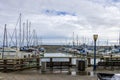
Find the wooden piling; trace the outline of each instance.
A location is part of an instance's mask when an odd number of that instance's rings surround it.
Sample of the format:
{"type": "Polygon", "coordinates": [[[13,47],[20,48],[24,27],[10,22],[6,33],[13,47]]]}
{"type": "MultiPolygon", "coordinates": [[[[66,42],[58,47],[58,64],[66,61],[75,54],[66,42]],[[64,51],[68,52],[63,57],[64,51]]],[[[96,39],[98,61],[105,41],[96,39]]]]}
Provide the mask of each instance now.
{"type": "Polygon", "coordinates": [[[88,63],[88,67],[92,66],[91,65],[91,58],[87,58],[88,63]]]}
{"type": "Polygon", "coordinates": [[[50,71],[54,71],[53,70],[52,58],[50,58],[50,71]]]}
{"type": "Polygon", "coordinates": [[[6,72],[7,72],[7,60],[5,58],[4,60],[3,64],[4,63],[3,67],[3,71],[6,72]]]}
{"type": "Polygon", "coordinates": [[[36,68],[39,69],[40,69],[40,59],[38,58],[36,58],[36,68]]]}

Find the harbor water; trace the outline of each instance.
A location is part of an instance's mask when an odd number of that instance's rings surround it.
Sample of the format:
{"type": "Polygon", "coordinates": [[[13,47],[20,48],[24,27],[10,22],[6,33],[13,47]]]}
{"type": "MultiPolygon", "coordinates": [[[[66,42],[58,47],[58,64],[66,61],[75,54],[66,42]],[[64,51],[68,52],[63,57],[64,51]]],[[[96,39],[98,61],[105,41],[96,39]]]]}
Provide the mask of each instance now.
{"type": "MultiPolygon", "coordinates": [[[[73,57],[72,60],[72,64],[75,65],[76,65],[76,61],[79,60],[88,60],[84,58],[78,58],[72,54],[68,53],[45,53],[43,59],[42,57],[41,62],[50,62],[50,56],[52,58],[53,56],[53,61],[56,62],[63,61],[61,62],[69,61],[69,57],[73,57]]],[[[94,63],[94,58],[93,60],[92,58],[90,63],[93,65],[94,63]]],[[[96,60],[96,62],[97,64],[100,60],[98,57],[96,60]]]]}

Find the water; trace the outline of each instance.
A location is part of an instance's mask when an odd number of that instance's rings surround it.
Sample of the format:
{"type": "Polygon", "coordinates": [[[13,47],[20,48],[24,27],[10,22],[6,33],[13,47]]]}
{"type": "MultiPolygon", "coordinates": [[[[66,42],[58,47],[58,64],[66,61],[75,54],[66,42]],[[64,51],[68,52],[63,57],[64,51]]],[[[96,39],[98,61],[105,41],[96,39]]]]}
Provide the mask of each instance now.
{"type": "MultiPolygon", "coordinates": [[[[53,60],[53,61],[57,62],[56,61],[58,62],[61,61],[65,62],[63,61],[69,61],[69,56],[70,57],[74,57],[74,55],[69,53],[45,53],[44,56],[45,57],[41,59],[41,62],[49,62],[50,60],[51,59],[47,57],[54,57],[53,60]],[[64,57],[68,57],[68,58],[64,58],[64,57]],[[59,57],[61,58],[58,58],[59,57]]],[[[80,59],[82,58],[72,58],[72,64],[75,65],[76,65],[76,60],[80,59]]],[[[94,59],[91,59],[91,63],[93,66],[94,63],[94,59]]],[[[100,60],[101,59],[96,59],[96,63],[98,63],[100,60]]],[[[82,60],[87,60],[83,58],[82,60]]]]}
{"type": "Polygon", "coordinates": [[[73,55],[68,53],[46,53],[45,52],[44,57],[73,57],[73,55]]]}
{"type": "MultiPolygon", "coordinates": [[[[91,62],[92,66],[94,63],[94,59],[92,57],[91,62]]],[[[100,62],[100,59],[98,57],[96,60],[96,63],[100,62]]]]}
{"type": "MultiPolygon", "coordinates": [[[[61,62],[68,61],[69,61],[69,56],[70,57],[74,57],[74,55],[69,53],[45,53],[44,56],[45,57],[41,59],[41,62],[49,62],[50,60],[51,59],[47,57],[54,57],[53,60],[54,62],[58,61],[57,62],[61,61],[59,62],[63,61],[61,62]],[[64,58],[67,57],[68,57],[68,58],[64,58]],[[55,57],[56,57],[56,58],[55,59],[55,57]],[[59,57],[61,58],[58,58],[59,57]]],[[[5,52],[4,54],[4,58],[23,58],[25,54],[26,57],[28,57],[28,55],[32,55],[35,53],[21,52],[5,52]]],[[[77,60],[82,58],[72,58],[72,64],[75,65],[76,65],[76,60],[77,60]]],[[[91,59],[91,64],[95,63],[94,62],[94,59],[91,59]]],[[[101,59],[96,59],[96,63],[98,63],[100,60],[101,59]]],[[[0,57],[1,58],[2,58],[2,54],[0,57]]],[[[84,60],[85,60],[85,59],[84,58],[84,60]]]]}
{"type": "MultiPolygon", "coordinates": [[[[63,61],[61,62],[69,61],[69,57],[74,57],[74,55],[67,53],[45,53],[44,56],[45,57],[41,59],[41,62],[50,62],[50,58],[47,57],[54,57],[53,60],[55,62],[59,62],[63,61]],[[66,59],[66,57],[67,57],[67,58],[66,59]]],[[[75,65],[76,65],[76,60],[79,58],[72,58],[72,64],[75,65]]]]}

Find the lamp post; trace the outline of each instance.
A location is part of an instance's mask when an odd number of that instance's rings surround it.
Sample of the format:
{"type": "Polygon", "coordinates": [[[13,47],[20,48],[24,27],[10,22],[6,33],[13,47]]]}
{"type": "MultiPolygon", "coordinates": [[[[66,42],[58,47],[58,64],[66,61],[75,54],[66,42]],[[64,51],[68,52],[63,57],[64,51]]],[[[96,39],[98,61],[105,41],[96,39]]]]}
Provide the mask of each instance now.
{"type": "Polygon", "coordinates": [[[96,69],[96,43],[98,36],[99,35],[95,34],[93,35],[94,43],[94,62],[93,71],[97,70],[96,69]]]}

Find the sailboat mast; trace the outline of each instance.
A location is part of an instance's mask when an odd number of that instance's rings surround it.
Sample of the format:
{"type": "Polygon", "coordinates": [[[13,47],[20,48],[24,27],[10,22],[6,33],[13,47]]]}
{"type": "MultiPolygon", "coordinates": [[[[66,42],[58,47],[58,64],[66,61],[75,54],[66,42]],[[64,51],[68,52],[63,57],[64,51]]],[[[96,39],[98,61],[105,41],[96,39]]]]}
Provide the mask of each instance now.
{"type": "Polygon", "coordinates": [[[18,45],[17,40],[17,30],[15,26],[15,33],[16,45],[16,51],[17,49],[17,43],[18,45]]]}
{"type": "Polygon", "coordinates": [[[19,42],[19,47],[21,47],[21,14],[20,12],[19,24],[19,31],[20,29],[19,34],[19,39],[20,37],[19,42]]]}
{"type": "Polygon", "coordinates": [[[30,47],[30,40],[31,42],[30,37],[31,33],[30,35],[31,31],[31,22],[29,22],[29,27],[28,38],[29,39],[28,42],[30,47]]]}
{"type": "Polygon", "coordinates": [[[40,39],[40,44],[42,47],[42,36],[40,39]]]}
{"type": "Polygon", "coordinates": [[[108,39],[107,41],[107,47],[109,44],[108,39]]]}
{"type": "Polygon", "coordinates": [[[28,21],[27,19],[26,28],[27,28],[26,35],[27,46],[28,48],[28,21]]]}
{"type": "MultiPolygon", "coordinates": [[[[8,47],[8,43],[7,34],[7,30],[5,26],[5,32],[6,43],[6,47],[8,47]]],[[[4,25],[6,26],[8,25],[4,25]]]]}
{"type": "Polygon", "coordinates": [[[74,31],[73,34],[73,48],[75,46],[74,37],[74,31]]]}
{"type": "Polygon", "coordinates": [[[25,33],[24,29],[25,27],[25,23],[23,23],[23,37],[22,43],[24,47],[24,42],[25,38],[24,37],[25,37],[25,33]]]}
{"type": "Polygon", "coordinates": [[[2,58],[4,58],[4,47],[8,47],[7,38],[7,31],[6,26],[8,25],[5,24],[4,32],[3,45],[2,58]]]}
{"type": "Polygon", "coordinates": [[[35,30],[33,30],[33,45],[34,47],[36,43],[35,42],[35,30]]]}
{"type": "Polygon", "coordinates": [[[38,46],[38,37],[36,32],[36,46],[38,46]]]}
{"type": "Polygon", "coordinates": [[[78,34],[76,38],[77,40],[77,48],[78,46],[78,34]]]}
{"type": "Polygon", "coordinates": [[[119,33],[119,47],[120,45],[120,31],[119,33]]]}

